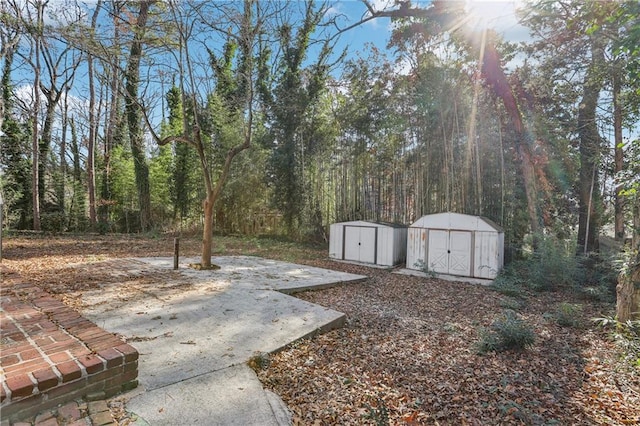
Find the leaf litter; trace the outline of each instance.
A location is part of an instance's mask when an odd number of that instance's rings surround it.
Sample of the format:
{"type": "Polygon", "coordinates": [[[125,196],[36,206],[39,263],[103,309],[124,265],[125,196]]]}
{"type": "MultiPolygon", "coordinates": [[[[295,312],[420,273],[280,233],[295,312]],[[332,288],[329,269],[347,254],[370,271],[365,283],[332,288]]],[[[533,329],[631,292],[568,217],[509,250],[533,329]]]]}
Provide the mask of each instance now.
{"type": "MultiPolygon", "coordinates": [[[[482,286],[395,274],[389,271],[330,261],[324,250],[268,240],[218,237],[215,253],[255,255],[369,276],[365,282],[296,294],[300,298],[347,314],[346,327],[292,344],[255,368],[264,386],[279,394],[291,410],[294,425],[359,425],[363,424],[424,425],[574,424],[615,425],[640,424],[640,374],[637,354],[626,357],[608,331],[593,327],[591,318],[609,315],[613,306],[583,302],[563,293],[525,293],[524,300],[507,302],[504,296],[482,286]],[[475,348],[481,328],[487,328],[508,304],[536,331],[536,342],[527,350],[479,355],[475,348]],[[577,314],[585,327],[561,327],[547,316],[559,302],[569,300],[584,306],[577,314]]],[[[143,270],[130,274],[117,274],[122,257],[173,256],[173,236],[158,238],[125,235],[55,236],[42,237],[30,235],[4,238],[3,263],[77,310],[81,306],[82,292],[108,285],[120,285],[122,298],[135,297],[137,292],[163,280],[175,282],[179,278],[172,271],[151,275],[143,270]]],[[[121,425],[131,423],[120,396],[110,401],[111,412],[121,425]]],[[[201,245],[198,237],[186,237],[180,243],[183,256],[198,256],[201,245]]]]}

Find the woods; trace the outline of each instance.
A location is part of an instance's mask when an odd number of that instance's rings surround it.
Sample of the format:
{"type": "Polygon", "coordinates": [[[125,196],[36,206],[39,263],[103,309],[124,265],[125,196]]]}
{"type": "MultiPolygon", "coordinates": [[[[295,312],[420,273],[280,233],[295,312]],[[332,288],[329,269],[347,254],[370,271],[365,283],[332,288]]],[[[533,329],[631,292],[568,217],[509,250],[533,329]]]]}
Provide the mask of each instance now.
{"type": "Polygon", "coordinates": [[[495,23],[464,2],[435,1],[427,6],[400,2],[379,10],[373,3],[361,2],[362,16],[348,21],[333,2],[297,2],[97,1],[6,0],[0,4],[2,79],[1,189],[4,201],[4,229],[85,232],[203,232],[202,266],[209,266],[214,233],[279,234],[301,240],[326,241],[330,223],[357,219],[410,223],[425,214],[448,211],[485,216],[505,228],[506,260],[525,258],[545,237],[570,242],[589,268],[598,263],[599,239],[606,234],[628,248],[626,294],[637,292],[639,232],[640,138],[637,128],[640,103],[640,12],[637,2],[535,1],[520,5],[519,24],[529,32],[528,40],[517,43],[505,40],[490,27],[495,23]],[[339,40],[375,21],[389,26],[388,46],[370,44],[357,51],[339,40]]]}

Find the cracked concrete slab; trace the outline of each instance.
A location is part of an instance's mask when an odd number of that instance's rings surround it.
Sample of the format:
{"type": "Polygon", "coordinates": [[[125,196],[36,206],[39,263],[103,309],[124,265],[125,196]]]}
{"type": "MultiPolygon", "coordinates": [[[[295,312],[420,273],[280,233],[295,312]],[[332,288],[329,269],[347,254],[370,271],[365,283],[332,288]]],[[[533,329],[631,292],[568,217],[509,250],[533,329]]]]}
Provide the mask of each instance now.
{"type": "MultiPolygon", "coordinates": [[[[222,256],[211,259],[221,269],[213,271],[198,271],[187,267],[197,259],[183,259],[180,268],[180,279],[147,284],[131,284],[125,294],[117,285],[83,293],[83,315],[105,329],[120,334],[139,351],[139,381],[145,392],[133,398],[127,406],[151,424],[280,424],[254,420],[262,415],[238,405],[246,392],[241,392],[235,382],[238,377],[245,377],[246,386],[261,386],[252,370],[244,371],[246,361],[257,353],[274,352],[290,343],[318,332],[341,326],[345,319],[345,314],[284,294],[363,280],[362,276],[248,256],[222,256]],[[228,423],[226,417],[215,418],[216,413],[225,413],[229,411],[246,412],[248,417],[238,423],[228,423]],[[156,395],[174,395],[171,403],[164,403],[159,414],[142,408],[147,405],[155,407],[156,395]],[[191,408],[193,404],[217,408],[206,411],[206,421],[191,408]],[[185,414],[193,416],[194,422],[185,422],[185,414]],[[220,391],[210,392],[213,380],[220,391]],[[189,390],[180,390],[188,384],[189,390]]],[[[173,258],[136,258],[127,263],[127,273],[144,275],[150,271],[173,269],[173,258]]],[[[261,405],[255,402],[249,404],[254,408],[261,405]]],[[[268,398],[261,393],[261,401],[268,398]]]]}

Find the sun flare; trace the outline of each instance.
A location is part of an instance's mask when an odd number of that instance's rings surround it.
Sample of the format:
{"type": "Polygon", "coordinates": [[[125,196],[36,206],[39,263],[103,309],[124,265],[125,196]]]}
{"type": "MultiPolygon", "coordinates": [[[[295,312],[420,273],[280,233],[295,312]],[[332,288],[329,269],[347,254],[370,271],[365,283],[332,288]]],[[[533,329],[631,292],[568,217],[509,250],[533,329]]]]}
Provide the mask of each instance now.
{"type": "Polygon", "coordinates": [[[469,18],[468,27],[477,30],[490,29],[498,29],[507,25],[511,25],[516,22],[515,13],[516,9],[523,4],[521,0],[467,0],[466,5],[466,11],[469,18]]]}

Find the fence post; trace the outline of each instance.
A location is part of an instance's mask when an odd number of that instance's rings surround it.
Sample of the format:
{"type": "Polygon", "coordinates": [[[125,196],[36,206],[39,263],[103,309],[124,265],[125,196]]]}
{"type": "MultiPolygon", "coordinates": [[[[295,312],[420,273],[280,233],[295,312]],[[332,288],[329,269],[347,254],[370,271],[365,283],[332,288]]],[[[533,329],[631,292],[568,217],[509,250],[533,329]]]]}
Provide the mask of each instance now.
{"type": "Polygon", "coordinates": [[[179,238],[177,237],[175,238],[174,239],[174,258],[173,269],[176,270],[178,269],[179,257],[179,238]]]}

